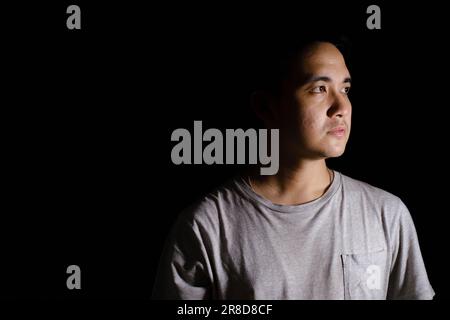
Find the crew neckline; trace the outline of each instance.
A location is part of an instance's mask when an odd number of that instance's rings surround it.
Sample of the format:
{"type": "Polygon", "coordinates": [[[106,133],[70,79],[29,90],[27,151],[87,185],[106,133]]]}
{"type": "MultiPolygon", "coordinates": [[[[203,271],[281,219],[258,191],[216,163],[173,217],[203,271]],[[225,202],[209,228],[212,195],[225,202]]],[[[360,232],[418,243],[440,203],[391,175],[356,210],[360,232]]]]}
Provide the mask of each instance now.
{"type": "Polygon", "coordinates": [[[333,180],[331,184],[327,190],[323,195],[318,198],[308,202],[302,204],[294,205],[283,205],[274,203],[268,199],[262,196],[255,192],[243,175],[239,176],[235,181],[236,185],[244,194],[248,198],[253,201],[263,205],[268,208],[272,210],[277,212],[288,213],[300,213],[308,211],[313,211],[314,207],[319,207],[326,202],[331,199],[338,189],[340,188],[341,184],[342,177],[340,172],[332,170],[333,174],[333,180]]]}

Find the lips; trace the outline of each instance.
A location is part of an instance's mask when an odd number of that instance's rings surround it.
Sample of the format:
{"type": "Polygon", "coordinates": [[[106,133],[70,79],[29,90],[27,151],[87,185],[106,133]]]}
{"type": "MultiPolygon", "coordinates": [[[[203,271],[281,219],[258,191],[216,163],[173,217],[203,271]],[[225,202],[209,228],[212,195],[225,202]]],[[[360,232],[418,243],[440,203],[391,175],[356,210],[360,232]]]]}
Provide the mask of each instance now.
{"type": "Polygon", "coordinates": [[[330,130],[328,133],[334,136],[339,137],[343,137],[345,136],[346,128],[343,126],[339,126],[330,130]]]}

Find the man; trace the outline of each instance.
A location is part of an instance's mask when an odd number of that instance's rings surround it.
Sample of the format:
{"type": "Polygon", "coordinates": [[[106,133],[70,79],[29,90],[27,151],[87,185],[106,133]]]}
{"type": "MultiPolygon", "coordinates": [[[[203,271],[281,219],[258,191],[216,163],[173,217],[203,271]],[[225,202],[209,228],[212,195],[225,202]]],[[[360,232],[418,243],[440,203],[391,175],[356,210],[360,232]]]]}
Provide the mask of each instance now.
{"type": "Polygon", "coordinates": [[[172,231],[162,256],[153,294],[153,298],[172,299],[433,299],[434,292],[428,280],[412,219],[405,205],[396,196],[327,168],[325,159],[343,155],[350,132],[352,107],[348,95],[351,85],[351,78],[343,56],[335,45],[326,41],[313,41],[304,43],[285,59],[274,85],[254,94],[253,101],[256,112],[268,128],[280,128],[280,167],[276,175],[264,176],[253,173],[234,179],[210,194],[181,215],[172,231]]]}

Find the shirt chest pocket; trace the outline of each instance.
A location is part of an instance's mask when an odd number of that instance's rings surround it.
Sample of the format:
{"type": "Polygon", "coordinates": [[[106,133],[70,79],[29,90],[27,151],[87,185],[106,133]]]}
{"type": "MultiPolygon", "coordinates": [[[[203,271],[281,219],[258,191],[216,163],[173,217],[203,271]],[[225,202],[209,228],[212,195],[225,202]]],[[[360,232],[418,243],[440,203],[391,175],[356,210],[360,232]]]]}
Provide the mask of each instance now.
{"type": "Polygon", "coordinates": [[[387,250],[382,249],[364,253],[341,254],[343,268],[344,286],[344,300],[375,300],[386,299],[388,279],[388,267],[387,250]]]}

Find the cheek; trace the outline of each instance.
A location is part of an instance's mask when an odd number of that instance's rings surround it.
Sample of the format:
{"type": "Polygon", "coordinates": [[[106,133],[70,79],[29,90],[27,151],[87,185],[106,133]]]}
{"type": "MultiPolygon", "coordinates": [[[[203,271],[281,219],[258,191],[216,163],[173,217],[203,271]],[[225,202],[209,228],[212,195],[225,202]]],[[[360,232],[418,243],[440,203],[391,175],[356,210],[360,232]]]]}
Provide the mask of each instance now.
{"type": "Polygon", "coordinates": [[[350,109],[346,118],[345,117],[345,121],[347,125],[348,131],[348,135],[350,134],[352,118],[352,113],[351,109],[350,109]]]}
{"type": "Polygon", "coordinates": [[[307,135],[313,135],[317,136],[317,133],[323,130],[325,117],[318,113],[313,111],[313,109],[309,110],[305,110],[300,116],[300,122],[302,131],[307,135]]]}
{"type": "Polygon", "coordinates": [[[306,133],[316,133],[322,129],[327,118],[326,111],[324,107],[327,103],[322,99],[318,99],[321,97],[298,97],[297,102],[298,102],[297,106],[299,107],[298,112],[297,119],[299,122],[302,131],[306,133]]]}
{"type": "Polygon", "coordinates": [[[291,134],[302,140],[317,140],[320,136],[320,134],[323,130],[327,117],[323,107],[323,101],[302,96],[299,94],[288,104],[289,108],[283,115],[283,121],[291,134]]]}

